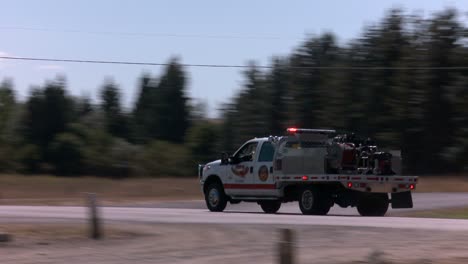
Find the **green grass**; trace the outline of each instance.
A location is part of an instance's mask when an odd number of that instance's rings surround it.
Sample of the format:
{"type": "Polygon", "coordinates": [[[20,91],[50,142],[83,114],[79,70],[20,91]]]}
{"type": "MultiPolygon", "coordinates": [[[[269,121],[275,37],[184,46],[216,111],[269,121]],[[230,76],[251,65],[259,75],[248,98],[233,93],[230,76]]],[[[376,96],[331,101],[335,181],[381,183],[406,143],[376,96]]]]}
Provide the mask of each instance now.
{"type": "Polygon", "coordinates": [[[456,219],[468,219],[468,207],[464,208],[455,208],[447,209],[427,210],[408,213],[403,214],[402,216],[410,217],[429,218],[435,218],[456,219]]]}

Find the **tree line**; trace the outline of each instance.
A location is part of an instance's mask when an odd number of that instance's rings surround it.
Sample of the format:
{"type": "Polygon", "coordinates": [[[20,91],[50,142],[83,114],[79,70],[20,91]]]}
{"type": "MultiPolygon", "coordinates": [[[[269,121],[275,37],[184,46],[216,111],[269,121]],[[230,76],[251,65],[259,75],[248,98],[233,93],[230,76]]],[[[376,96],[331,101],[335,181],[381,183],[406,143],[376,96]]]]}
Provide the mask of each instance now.
{"type": "Polygon", "coordinates": [[[232,101],[223,106],[223,146],[231,151],[243,141],[256,135],[281,134],[287,126],[314,128],[332,128],[345,133],[354,132],[358,135],[372,138],[384,149],[401,150],[405,173],[432,174],[463,172],[468,169],[468,33],[466,25],[459,21],[458,11],[451,9],[442,10],[428,18],[405,14],[402,10],[395,9],[388,12],[382,20],[365,28],[359,37],[341,45],[333,34],[327,33],[309,38],[301,44],[288,56],[274,58],[271,63],[272,70],[263,71],[253,63],[245,72],[243,88],[232,101]]]}
{"type": "Polygon", "coordinates": [[[16,99],[12,80],[6,79],[0,84],[0,172],[49,173],[64,175],[96,175],[120,177],[133,176],[188,176],[196,174],[196,165],[218,158],[220,151],[233,152],[242,142],[253,137],[284,134],[285,127],[329,128],[373,138],[382,148],[402,150],[404,173],[433,174],[462,172],[468,170],[468,56],[467,27],[460,21],[457,10],[446,9],[427,18],[407,14],[400,10],[390,10],[381,21],[365,28],[360,36],[344,44],[340,43],[332,32],[309,37],[288,55],[272,58],[269,69],[260,68],[252,61],[243,73],[243,82],[237,94],[220,107],[220,118],[215,120],[207,118],[203,105],[187,96],[187,71],[177,59],[172,59],[159,75],[144,74],[139,80],[137,101],[128,110],[122,106],[120,87],[109,78],[99,89],[99,103],[94,103],[88,98],[77,98],[68,94],[66,78],[59,78],[32,89],[24,103],[16,99]]]}
{"type": "MultiPolygon", "coordinates": [[[[159,76],[143,75],[140,80],[138,97],[132,109],[128,110],[122,106],[120,87],[111,79],[105,80],[99,91],[99,103],[94,105],[89,98],[78,98],[67,94],[67,83],[63,76],[32,89],[26,101],[22,102],[16,100],[12,81],[7,79],[0,84],[0,170],[4,172],[37,173],[49,173],[61,175],[93,175],[118,177],[137,176],[180,176],[193,175],[196,171],[196,160],[191,160],[199,150],[198,139],[206,130],[210,131],[214,128],[204,125],[208,121],[196,115],[186,94],[186,73],[177,59],[173,59],[159,76]]],[[[209,156],[205,160],[215,157],[209,156]]]]}

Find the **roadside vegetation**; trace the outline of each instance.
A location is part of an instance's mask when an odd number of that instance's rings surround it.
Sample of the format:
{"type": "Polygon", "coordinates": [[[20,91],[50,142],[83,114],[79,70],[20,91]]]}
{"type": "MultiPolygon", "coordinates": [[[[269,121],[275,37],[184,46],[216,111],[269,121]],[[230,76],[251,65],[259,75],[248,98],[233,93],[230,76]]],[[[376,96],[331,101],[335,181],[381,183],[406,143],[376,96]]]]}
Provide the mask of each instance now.
{"type": "Polygon", "coordinates": [[[134,178],[122,180],[117,180],[99,177],[60,177],[40,175],[29,176],[19,175],[0,175],[0,204],[17,205],[27,204],[42,205],[85,205],[86,193],[98,193],[98,201],[102,202],[106,205],[111,205],[114,203],[124,204],[127,202],[133,205],[140,202],[144,203],[148,203],[167,200],[199,200],[203,199],[197,177],[187,178],[134,178]]]}
{"type": "MultiPolygon", "coordinates": [[[[167,200],[202,200],[203,198],[197,176],[179,178],[167,177],[150,178],[146,177],[135,177],[123,179],[115,179],[92,176],[74,177],[58,177],[51,175],[12,175],[2,174],[0,178],[0,204],[18,204],[84,205],[86,193],[97,193],[99,200],[109,205],[115,202],[123,204],[149,203],[167,200]]],[[[468,188],[468,178],[460,176],[444,176],[442,177],[422,177],[415,192],[466,192],[468,188]]]]}
{"type": "Polygon", "coordinates": [[[408,14],[400,10],[392,10],[380,21],[368,26],[354,39],[342,44],[332,33],[306,37],[289,55],[272,58],[268,68],[262,68],[251,61],[243,74],[243,80],[236,95],[220,106],[219,118],[213,120],[204,101],[188,97],[189,73],[178,58],[172,58],[159,73],[146,73],[139,77],[136,100],[129,106],[123,106],[121,90],[131,87],[122,87],[110,78],[97,85],[99,101],[94,101],[87,97],[76,97],[69,94],[66,77],[61,76],[32,87],[26,99],[20,100],[15,92],[14,80],[6,78],[0,85],[0,173],[47,174],[69,176],[92,175],[103,177],[152,177],[171,176],[180,177],[196,175],[197,165],[219,157],[222,150],[231,153],[244,141],[253,137],[283,134],[286,127],[333,128],[343,132],[352,131],[359,135],[372,138],[385,149],[401,150],[405,174],[435,174],[460,173],[468,170],[468,69],[468,46],[466,42],[466,25],[461,22],[461,12],[447,8],[427,18],[408,14]]]}

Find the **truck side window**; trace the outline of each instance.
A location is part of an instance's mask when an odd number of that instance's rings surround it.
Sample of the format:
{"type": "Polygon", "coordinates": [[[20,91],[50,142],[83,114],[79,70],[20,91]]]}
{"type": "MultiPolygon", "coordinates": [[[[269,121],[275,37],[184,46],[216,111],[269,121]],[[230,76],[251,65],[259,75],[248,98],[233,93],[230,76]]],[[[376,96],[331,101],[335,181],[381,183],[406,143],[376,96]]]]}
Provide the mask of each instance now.
{"type": "Polygon", "coordinates": [[[270,142],[264,142],[261,148],[258,160],[260,162],[268,162],[273,161],[273,158],[275,149],[272,143],[270,142]]]}
{"type": "Polygon", "coordinates": [[[246,145],[241,149],[237,152],[236,157],[241,161],[253,161],[253,157],[255,156],[255,152],[257,147],[257,142],[253,142],[246,145]]]}

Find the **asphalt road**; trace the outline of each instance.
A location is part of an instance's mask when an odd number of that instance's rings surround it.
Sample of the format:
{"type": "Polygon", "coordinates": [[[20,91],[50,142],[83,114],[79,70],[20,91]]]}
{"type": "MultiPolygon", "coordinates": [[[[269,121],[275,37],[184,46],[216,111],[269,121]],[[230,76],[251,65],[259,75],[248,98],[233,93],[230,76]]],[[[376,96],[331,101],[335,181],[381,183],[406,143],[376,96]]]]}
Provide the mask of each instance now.
{"type": "MultiPolygon", "coordinates": [[[[137,207],[100,207],[100,213],[105,222],[117,222],[166,223],[174,223],[231,224],[259,224],[292,225],[344,226],[424,229],[443,230],[463,230],[468,231],[468,220],[430,219],[391,217],[394,210],[390,210],[388,217],[359,217],[354,208],[344,209],[334,206],[328,216],[305,216],[300,214],[297,203],[289,203],[284,205],[278,214],[270,215],[262,213],[258,205],[254,203],[243,203],[236,205],[229,205],[226,211],[222,213],[211,213],[204,206],[203,201],[189,201],[187,202],[167,202],[137,207]]],[[[85,221],[88,216],[88,208],[80,207],[54,206],[0,206],[0,222],[61,222],[85,221]]],[[[415,210],[419,210],[466,206],[468,205],[468,193],[434,193],[430,194],[418,194],[414,195],[415,210]]]]}
{"type": "MultiPolygon", "coordinates": [[[[389,209],[388,215],[390,215],[401,212],[447,208],[462,207],[468,207],[468,193],[414,193],[413,196],[414,209],[401,209],[395,210],[389,209]]],[[[135,205],[127,204],[126,207],[164,208],[191,209],[206,209],[205,201],[177,201],[150,203],[135,205]]],[[[251,213],[262,212],[260,206],[255,203],[242,203],[235,205],[228,204],[227,211],[238,212],[249,212],[251,213]]],[[[336,205],[330,210],[330,215],[358,215],[356,208],[341,208],[336,205]]],[[[279,212],[281,213],[294,214],[300,214],[298,203],[294,202],[295,203],[289,203],[283,204],[279,212]]]]}
{"type": "MultiPolygon", "coordinates": [[[[271,215],[260,213],[256,213],[229,211],[222,213],[212,213],[202,209],[184,209],[150,208],[106,207],[101,209],[101,214],[105,222],[146,223],[168,223],[191,224],[242,224],[297,225],[331,226],[369,227],[392,228],[427,229],[434,230],[449,230],[468,231],[468,220],[433,219],[421,218],[341,216],[334,215],[322,216],[306,216],[298,214],[293,214],[283,213],[275,215],[271,215]]],[[[0,206],[0,221],[4,223],[35,222],[39,223],[62,222],[84,222],[88,217],[86,208],[80,207],[31,206],[0,206]]]]}

